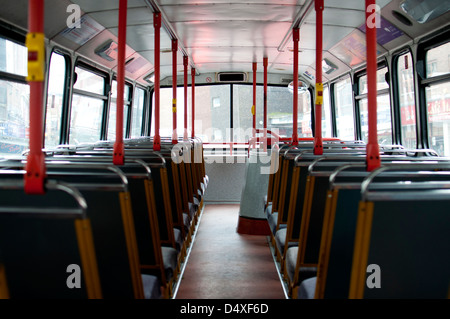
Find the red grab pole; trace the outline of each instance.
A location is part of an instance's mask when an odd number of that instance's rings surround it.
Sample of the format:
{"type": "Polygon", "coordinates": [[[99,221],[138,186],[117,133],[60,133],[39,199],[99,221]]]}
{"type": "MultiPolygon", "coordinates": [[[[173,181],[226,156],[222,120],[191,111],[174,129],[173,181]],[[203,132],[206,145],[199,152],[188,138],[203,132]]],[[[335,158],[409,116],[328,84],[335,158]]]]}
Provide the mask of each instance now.
{"type": "Polygon", "coordinates": [[[28,5],[28,12],[29,16],[28,20],[29,28],[29,32],[26,38],[26,45],[28,49],[28,74],[27,79],[30,89],[30,139],[29,143],[30,151],[27,158],[26,171],[24,178],[24,189],[27,194],[41,194],[45,193],[45,180],[46,176],[45,155],[42,151],[43,143],[43,102],[45,70],[45,59],[44,12],[44,0],[29,0],[28,5]]]}
{"type": "Polygon", "coordinates": [[[160,124],[160,39],[161,17],[161,13],[155,11],[153,15],[154,16],[155,42],[154,48],[155,52],[155,106],[154,104],[155,110],[155,134],[153,144],[153,151],[161,151],[160,124]]]}
{"type": "Polygon", "coordinates": [[[267,149],[267,103],[268,99],[267,94],[267,78],[268,58],[264,56],[263,60],[264,74],[264,84],[263,103],[263,112],[264,120],[263,118],[264,128],[264,151],[268,150],[267,149]]]}
{"type": "Polygon", "coordinates": [[[173,39],[172,42],[172,68],[173,66],[172,73],[173,73],[172,78],[173,99],[172,100],[173,123],[172,144],[177,144],[178,142],[177,129],[177,57],[178,43],[177,39],[173,39]]]}
{"type": "Polygon", "coordinates": [[[191,83],[192,93],[192,109],[191,120],[192,126],[191,137],[194,138],[195,138],[195,96],[195,78],[196,70],[195,68],[191,68],[191,75],[192,79],[191,83]]]}
{"type": "Polygon", "coordinates": [[[124,165],[124,152],[123,129],[124,97],[125,75],[125,57],[126,39],[127,17],[127,0],[120,0],[119,5],[119,23],[118,46],[118,55],[117,78],[117,98],[116,105],[117,109],[116,122],[116,140],[113,149],[113,163],[116,165],[124,165]]]}
{"type": "Polygon", "coordinates": [[[368,143],[366,149],[366,157],[367,171],[372,171],[377,168],[380,167],[381,163],[377,132],[377,78],[376,80],[377,72],[377,58],[376,54],[377,44],[377,36],[376,23],[373,23],[372,18],[374,15],[376,19],[380,18],[376,14],[372,15],[371,9],[376,8],[376,0],[366,0],[366,32],[367,54],[367,68],[368,102],[368,131],[369,129],[368,143]]]}
{"type": "Polygon", "coordinates": [[[253,103],[251,111],[252,112],[253,122],[253,131],[252,136],[255,137],[256,135],[256,79],[257,63],[255,62],[254,61],[252,65],[253,77],[253,103]]]}
{"type": "Polygon", "coordinates": [[[183,138],[184,140],[188,140],[188,129],[187,131],[188,123],[188,100],[187,102],[188,96],[188,90],[187,86],[188,78],[188,58],[187,56],[183,56],[184,76],[184,133],[183,138]]]}
{"type": "Polygon", "coordinates": [[[323,155],[322,121],[323,90],[322,73],[323,29],[323,20],[324,0],[315,0],[316,22],[316,78],[315,93],[316,91],[315,100],[315,123],[314,146],[314,155],[323,155]]]}
{"type": "Polygon", "coordinates": [[[293,68],[293,126],[292,141],[292,145],[298,145],[298,57],[299,35],[299,29],[294,27],[293,32],[293,47],[294,45],[293,54],[293,59],[294,63],[293,68]]]}

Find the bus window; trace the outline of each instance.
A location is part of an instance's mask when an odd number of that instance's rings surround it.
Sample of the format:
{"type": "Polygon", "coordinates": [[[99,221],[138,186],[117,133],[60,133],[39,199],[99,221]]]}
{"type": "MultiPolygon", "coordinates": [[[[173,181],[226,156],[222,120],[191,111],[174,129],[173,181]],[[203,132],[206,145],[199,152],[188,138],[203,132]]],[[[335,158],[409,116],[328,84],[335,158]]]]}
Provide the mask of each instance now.
{"type": "Polygon", "coordinates": [[[323,96],[322,117],[322,135],[325,137],[332,137],[332,129],[331,112],[330,95],[328,86],[324,86],[323,96]]]}
{"type": "MultiPolygon", "coordinates": [[[[170,137],[172,136],[173,116],[173,92],[171,87],[169,88],[165,87],[160,89],[160,136],[170,137]]],[[[182,138],[184,131],[184,87],[177,87],[177,135],[182,138]]],[[[152,104],[152,115],[151,136],[154,136],[154,131],[155,127],[154,122],[155,117],[154,114],[154,94],[152,94],[153,103],[152,104]]],[[[188,89],[188,114],[190,113],[191,109],[190,103],[191,99],[191,91],[192,90],[188,89]]],[[[188,124],[188,130],[191,124],[191,123],[189,119],[188,124]]]]}
{"type": "MultiPolygon", "coordinates": [[[[377,124],[378,144],[383,145],[392,144],[392,130],[391,111],[389,95],[388,85],[385,79],[385,76],[388,71],[386,67],[377,71],[377,124]]],[[[368,142],[368,102],[367,95],[359,99],[359,106],[361,122],[361,129],[362,139],[364,142],[368,142]]],[[[368,93],[367,84],[367,75],[359,77],[359,96],[368,93]]]]}
{"type": "MultiPolygon", "coordinates": [[[[293,94],[287,87],[275,86],[268,86],[267,91],[268,98],[267,103],[267,129],[277,131],[281,137],[292,137],[293,119],[292,109],[293,107],[293,94]]],[[[253,116],[251,112],[251,108],[253,103],[253,87],[250,85],[241,85],[233,84],[233,114],[234,142],[246,143],[252,135],[253,116]]],[[[308,137],[312,136],[311,125],[311,99],[309,90],[304,92],[299,92],[298,101],[298,137],[308,137]]],[[[263,128],[264,123],[263,120],[263,86],[257,86],[256,97],[256,128],[263,128]]]]}
{"type": "MultiPolygon", "coordinates": [[[[450,96],[450,82],[431,83],[426,88],[426,97],[428,121],[429,146],[442,156],[450,156],[450,106],[449,102],[450,96]]],[[[427,51],[426,58],[426,63],[427,77],[430,78],[437,76],[446,74],[450,72],[450,42],[427,51]]]]}
{"type": "MultiPolygon", "coordinates": [[[[268,104],[267,108],[268,118],[268,129],[273,130],[278,129],[278,134],[282,137],[292,137],[293,121],[293,117],[292,113],[293,107],[293,93],[286,87],[268,86],[268,104]]],[[[298,137],[312,137],[311,120],[311,93],[307,90],[298,93],[298,137]]],[[[259,122],[259,127],[263,128],[263,123],[259,122]]]]}
{"type": "Polygon", "coordinates": [[[354,119],[354,112],[352,100],[353,100],[352,91],[352,86],[350,77],[349,77],[334,84],[334,90],[335,104],[337,137],[343,140],[355,140],[354,119]]]}
{"type": "Polygon", "coordinates": [[[407,148],[413,149],[417,147],[416,120],[416,116],[414,82],[414,73],[411,53],[407,53],[400,56],[397,61],[398,86],[399,92],[400,114],[402,145],[407,148]]]}
{"type": "MultiPolygon", "coordinates": [[[[111,101],[109,110],[108,131],[108,140],[112,141],[116,139],[116,125],[117,103],[116,105],[117,97],[117,81],[113,80],[112,84],[111,93],[111,101]]],[[[125,85],[124,92],[123,120],[123,136],[126,137],[126,133],[128,113],[130,102],[129,98],[131,89],[129,85],[125,85]]]]}
{"type": "Polygon", "coordinates": [[[75,71],[77,75],[77,79],[74,85],[74,91],[72,101],[72,106],[70,124],[70,133],[69,140],[71,144],[90,143],[96,142],[100,139],[102,120],[102,116],[105,103],[107,99],[106,95],[104,94],[105,80],[102,76],[93,73],[76,66],[75,71]]]}
{"type": "Polygon", "coordinates": [[[4,155],[21,154],[24,150],[28,149],[29,127],[29,87],[26,83],[24,77],[22,82],[12,78],[8,79],[8,74],[23,76],[27,76],[27,50],[24,46],[0,37],[0,71],[6,72],[0,81],[0,155],[4,155]]]}
{"type": "Polygon", "coordinates": [[[60,54],[53,52],[51,56],[49,73],[47,102],[45,130],[45,146],[48,147],[56,146],[60,144],[60,134],[61,126],[64,90],[66,74],[66,59],[60,54]]]}
{"type": "Polygon", "coordinates": [[[135,88],[135,93],[133,99],[132,109],[131,114],[132,115],[131,122],[131,132],[130,134],[131,138],[135,138],[140,137],[142,133],[143,115],[145,99],[145,90],[139,88],[135,88]]]}

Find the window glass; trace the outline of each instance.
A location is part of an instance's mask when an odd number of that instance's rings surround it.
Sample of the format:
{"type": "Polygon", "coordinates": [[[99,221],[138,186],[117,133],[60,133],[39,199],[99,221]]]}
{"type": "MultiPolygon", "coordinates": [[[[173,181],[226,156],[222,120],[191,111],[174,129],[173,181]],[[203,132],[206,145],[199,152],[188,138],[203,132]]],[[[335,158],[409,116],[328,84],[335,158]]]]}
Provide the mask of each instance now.
{"type": "Polygon", "coordinates": [[[417,145],[416,124],[416,113],[414,91],[414,73],[411,53],[407,53],[400,56],[398,60],[397,67],[399,93],[400,111],[401,133],[403,146],[410,149],[415,149],[417,145]]]}
{"type": "Polygon", "coordinates": [[[29,92],[29,86],[27,85],[4,80],[0,80],[0,155],[20,154],[24,151],[29,148],[29,92]]]}
{"type": "MultiPolygon", "coordinates": [[[[388,70],[387,67],[385,67],[378,70],[377,71],[377,90],[380,90],[389,88],[389,86],[385,79],[386,74],[388,70]]],[[[364,94],[368,93],[367,80],[367,75],[366,75],[359,77],[359,94],[364,94]]]]}
{"type": "MultiPolygon", "coordinates": [[[[107,140],[116,140],[116,135],[117,103],[116,105],[117,97],[117,81],[113,79],[111,90],[111,98],[109,114],[108,127],[108,135],[107,140]]],[[[123,134],[124,138],[126,135],[127,119],[129,106],[130,100],[129,102],[130,93],[129,95],[131,89],[129,85],[125,85],[124,90],[124,95],[123,118],[123,134]]]]}
{"type": "MultiPolygon", "coordinates": [[[[385,145],[392,144],[392,135],[391,114],[389,94],[377,95],[377,127],[378,143],[381,145],[385,145]]],[[[359,101],[361,120],[361,126],[362,140],[367,143],[368,141],[368,102],[367,98],[364,98],[359,101]]]]}
{"type": "Polygon", "coordinates": [[[97,142],[100,138],[102,117],[104,102],[103,100],[89,97],[77,94],[73,94],[71,119],[70,128],[70,144],[77,144],[91,142],[97,142]]]}
{"type": "MultiPolygon", "coordinates": [[[[172,88],[160,88],[160,136],[171,137],[173,130],[173,106],[172,102],[173,98],[172,88]]],[[[177,87],[177,136],[182,137],[184,133],[184,87],[177,87]]],[[[152,95],[153,102],[152,105],[152,117],[151,136],[154,136],[155,131],[154,100],[154,92],[152,95]]],[[[188,88],[188,115],[191,111],[191,90],[192,89],[188,88]]],[[[188,119],[188,129],[190,132],[191,123],[190,119],[188,119]]],[[[196,100],[196,104],[198,103],[196,100]]]]}
{"type": "MultiPolygon", "coordinates": [[[[212,86],[197,86],[195,89],[196,100],[195,98],[195,130],[196,136],[200,137],[203,141],[212,143],[217,142],[230,142],[231,130],[230,118],[231,114],[230,105],[230,85],[214,85],[212,86]]],[[[188,119],[189,127],[191,127],[191,120],[192,116],[191,107],[191,100],[189,97],[188,119]]]]}
{"type": "Polygon", "coordinates": [[[331,112],[330,95],[328,86],[324,86],[323,96],[322,117],[322,133],[323,137],[332,137],[332,129],[331,112]]]}
{"type": "Polygon", "coordinates": [[[136,138],[141,136],[143,119],[143,114],[145,99],[145,93],[144,89],[136,88],[133,100],[132,110],[131,129],[131,138],[136,138]]]}
{"type": "Polygon", "coordinates": [[[23,76],[27,76],[27,58],[28,60],[27,48],[24,46],[3,38],[0,38],[0,71],[18,75],[23,76]]]}
{"type": "MultiPolygon", "coordinates": [[[[282,137],[292,137],[293,129],[293,93],[286,87],[268,86],[268,100],[267,104],[268,122],[267,121],[268,130],[278,129],[278,134],[282,137]]],[[[309,91],[304,91],[298,93],[298,117],[297,121],[298,125],[298,137],[312,137],[311,120],[311,95],[309,91]]],[[[263,128],[263,123],[261,118],[259,127],[263,128]]]]}
{"type": "Polygon", "coordinates": [[[426,57],[426,68],[427,78],[446,74],[450,72],[450,41],[444,44],[432,49],[427,52],[426,57]]]}
{"type": "Polygon", "coordinates": [[[56,53],[52,53],[50,64],[47,101],[46,114],[45,137],[45,146],[49,147],[58,145],[60,141],[61,119],[63,103],[64,88],[66,73],[66,59],[61,55],[56,53]]]}
{"type": "Polygon", "coordinates": [[[443,83],[432,85],[426,88],[427,111],[428,117],[428,123],[429,141],[430,147],[436,151],[442,156],[450,156],[450,106],[449,102],[450,96],[450,82],[443,83]]]}
{"type": "Polygon", "coordinates": [[[105,79],[102,77],[89,71],[83,69],[79,67],[75,67],[75,72],[77,76],[76,81],[73,88],[102,95],[104,94],[104,87],[105,79]]]}
{"type": "MultiPolygon", "coordinates": [[[[108,140],[113,141],[116,139],[116,134],[117,106],[116,101],[111,101],[110,106],[109,118],[108,123],[108,140]]],[[[126,134],[127,118],[128,112],[128,108],[125,104],[123,110],[123,135],[125,138],[126,134]]]]}
{"type": "Polygon", "coordinates": [[[335,105],[336,111],[336,115],[337,135],[340,139],[345,140],[355,140],[354,117],[352,85],[349,77],[344,80],[342,80],[334,84],[335,105]]]}

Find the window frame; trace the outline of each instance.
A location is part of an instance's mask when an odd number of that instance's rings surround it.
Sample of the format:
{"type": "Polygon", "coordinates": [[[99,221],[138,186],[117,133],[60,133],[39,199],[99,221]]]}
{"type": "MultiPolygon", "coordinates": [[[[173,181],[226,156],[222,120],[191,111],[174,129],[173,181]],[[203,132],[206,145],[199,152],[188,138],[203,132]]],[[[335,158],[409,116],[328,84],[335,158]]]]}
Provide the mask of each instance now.
{"type": "MultiPolygon", "coordinates": [[[[360,79],[365,76],[367,76],[367,67],[365,69],[355,72],[354,77],[354,82],[353,86],[354,96],[355,116],[356,128],[357,139],[363,141],[361,119],[361,101],[364,99],[368,99],[368,92],[362,93],[360,95],[360,79]]],[[[390,105],[390,115],[391,137],[391,144],[395,144],[395,131],[394,126],[393,119],[395,115],[393,108],[391,96],[391,84],[389,79],[391,71],[387,62],[384,57],[383,59],[378,61],[377,66],[377,72],[385,67],[387,70],[385,80],[388,86],[387,88],[377,89],[377,98],[382,95],[387,95],[390,105]]]]}
{"type": "Polygon", "coordinates": [[[418,126],[418,147],[426,149],[430,149],[429,132],[426,93],[426,88],[434,84],[438,84],[450,81],[450,73],[429,78],[426,78],[426,56],[428,51],[439,46],[449,42],[450,30],[447,28],[420,40],[418,45],[416,47],[416,61],[415,65],[416,69],[415,73],[417,86],[416,87],[416,107],[418,126]]]}
{"type": "Polygon", "coordinates": [[[63,96],[62,103],[62,107],[60,131],[59,145],[66,144],[68,143],[68,135],[69,133],[68,128],[70,124],[70,109],[69,105],[71,105],[71,85],[73,76],[72,71],[73,67],[72,64],[72,60],[69,52],[61,48],[57,47],[53,47],[49,55],[48,60],[48,70],[45,84],[46,90],[44,108],[45,108],[44,113],[43,126],[44,124],[44,148],[45,146],[45,140],[46,124],[47,116],[48,94],[48,89],[49,83],[51,56],[52,58],[53,53],[61,55],[64,59],[66,64],[63,96]]]}
{"type": "Polygon", "coordinates": [[[92,66],[82,58],[78,57],[73,64],[72,71],[72,78],[70,88],[71,88],[70,101],[70,108],[68,111],[67,131],[66,144],[70,143],[70,137],[71,121],[73,106],[73,95],[75,94],[90,98],[98,99],[103,101],[102,114],[101,119],[100,135],[97,140],[106,140],[107,122],[108,109],[110,98],[109,96],[111,91],[111,75],[107,72],[99,69],[92,66]],[[103,95],[86,91],[79,89],[74,88],[75,82],[75,78],[74,74],[77,67],[94,74],[104,78],[104,82],[103,95]]]}

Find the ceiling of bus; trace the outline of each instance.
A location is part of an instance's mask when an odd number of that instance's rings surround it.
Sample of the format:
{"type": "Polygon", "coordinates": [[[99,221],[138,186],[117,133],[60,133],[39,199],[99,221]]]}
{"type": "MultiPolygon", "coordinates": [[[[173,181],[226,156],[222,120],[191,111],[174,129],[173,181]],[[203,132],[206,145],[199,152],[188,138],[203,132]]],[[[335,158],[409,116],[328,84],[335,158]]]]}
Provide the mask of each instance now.
{"type": "MultiPolygon", "coordinates": [[[[128,0],[127,60],[133,58],[134,67],[127,70],[127,76],[136,79],[141,79],[152,72],[154,60],[153,4],[159,7],[168,26],[179,41],[179,47],[189,56],[190,64],[200,74],[228,71],[252,72],[252,62],[258,62],[258,72],[263,72],[262,57],[268,57],[268,72],[292,77],[292,65],[293,61],[291,29],[303,14],[300,27],[299,73],[313,75],[308,79],[313,82],[315,62],[315,14],[313,0],[128,0]]],[[[117,42],[118,28],[118,0],[46,0],[46,15],[56,18],[46,19],[45,32],[47,37],[55,43],[75,51],[89,60],[109,68],[115,68],[117,62],[105,60],[94,52],[110,40],[117,42]],[[81,29],[86,35],[86,42],[67,35],[66,20],[69,14],[66,7],[72,3],[79,5],[90,26],[87,30],[81,29]]],[[[338,68],[332,73],[324,74],[325,80],[334,78],[365,62],[365,36],[363,28],[365,19],[365,0],[325,0],[323,41],[324,57],[338,68]]],[[[378,51],[380,55],[412,41],[416,37],[449,23],[448,14],[424,24],[420,24],[410,18],[408,26],[400,22],[394,15],[393,11],[402,12],[400,5],[405,0],[378,0],[377,4],[382,8],[383,29],[394,33],[379,39],[378,51]]],[[[25,10],[16,10],[27,6],[27,0],[16,0],[3,3],[0,18],[25,29],[27,19],[25,10]]],[[[172,67],[171,38],[163,27],[161,33],[161,78],[171,77],[172,67]]],[[[178,54],[178,71],[182,71],[182,54],[178,54]]]]}

